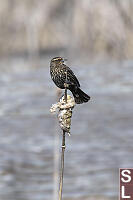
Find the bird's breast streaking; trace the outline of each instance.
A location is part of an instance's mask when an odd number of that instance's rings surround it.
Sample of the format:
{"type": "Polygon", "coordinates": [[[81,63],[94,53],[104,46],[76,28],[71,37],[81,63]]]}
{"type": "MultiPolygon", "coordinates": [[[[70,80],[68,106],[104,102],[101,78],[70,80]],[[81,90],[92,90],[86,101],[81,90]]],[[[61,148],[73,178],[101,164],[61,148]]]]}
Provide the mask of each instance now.
{"type": "Polygon", "coordinates": [[[78,81],[74,74],[70,69],[71,68],[69,68],[63,64],[64,65],[57,66],[52,68],[51,71],[51,77],[54,82],[57,86],[58,87],[62,89],[64,89],[64,82],[65,84],[67,80],[67,84],[71,86],[72,85],[78,86],[78,87],[80,86],[78,81]]]}

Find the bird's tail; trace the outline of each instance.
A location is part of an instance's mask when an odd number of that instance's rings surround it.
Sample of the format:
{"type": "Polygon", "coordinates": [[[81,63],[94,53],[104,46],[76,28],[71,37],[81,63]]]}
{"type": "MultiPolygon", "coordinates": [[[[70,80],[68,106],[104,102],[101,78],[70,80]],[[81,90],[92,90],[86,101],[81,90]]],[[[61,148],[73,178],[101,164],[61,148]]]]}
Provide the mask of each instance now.
{"type": "Polygon", "coordinates": [[[74,97],[75,101],[75,103],[80,104],[87,102],[90,100],[90,97],[79,88],[73,89],[75,88],[71,89],[71,91],[74,97]]]}

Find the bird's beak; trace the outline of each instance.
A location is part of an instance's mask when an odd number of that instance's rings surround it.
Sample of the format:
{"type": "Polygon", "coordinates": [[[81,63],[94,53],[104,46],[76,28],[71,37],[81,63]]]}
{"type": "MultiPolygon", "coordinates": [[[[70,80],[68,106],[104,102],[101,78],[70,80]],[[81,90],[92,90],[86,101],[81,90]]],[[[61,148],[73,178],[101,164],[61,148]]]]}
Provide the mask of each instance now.
{"type": "Polygon", "coordinates": [[[68,60],[65,58],[63,58],[63,63],[66,61],[68,60]]]}

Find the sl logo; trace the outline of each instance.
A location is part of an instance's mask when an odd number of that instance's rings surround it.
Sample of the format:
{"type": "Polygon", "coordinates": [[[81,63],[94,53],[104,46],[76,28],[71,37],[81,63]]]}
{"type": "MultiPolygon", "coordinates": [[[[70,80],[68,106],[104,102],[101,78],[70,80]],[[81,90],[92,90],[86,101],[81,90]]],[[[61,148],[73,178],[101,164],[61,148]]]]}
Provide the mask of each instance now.
{"type": "Polygon", "coordinates": [[[120,183],[120,196],[119,194],[120,198],[118,199],[123,200],[133,200],[133,169],[129,169],[131,168],[127,169],[127,168],[122,169],[122,167],[119,171],[120,183]]]}

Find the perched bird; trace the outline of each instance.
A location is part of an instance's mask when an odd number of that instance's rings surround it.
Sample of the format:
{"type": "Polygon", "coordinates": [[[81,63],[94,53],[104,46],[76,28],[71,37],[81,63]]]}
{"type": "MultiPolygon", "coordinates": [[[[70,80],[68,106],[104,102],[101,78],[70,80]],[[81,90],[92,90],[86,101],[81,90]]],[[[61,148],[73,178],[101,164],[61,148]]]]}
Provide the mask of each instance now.
{"type": "Polygon", "coordinates": [[[62,57],[56,57],[52,59],[50,65],[50,72],[52,80],[53,80],[57,87],[62,88],[60,89],[65,89],[65,87],[71,91],[74,97],[75,101],[75,103],[80,104],[87,102],[90,100],[90,97],[86,94],[80,89],[80,85],[78,80],[71,69],[63,63],[67,59],[63,59],[62,57]]]}

